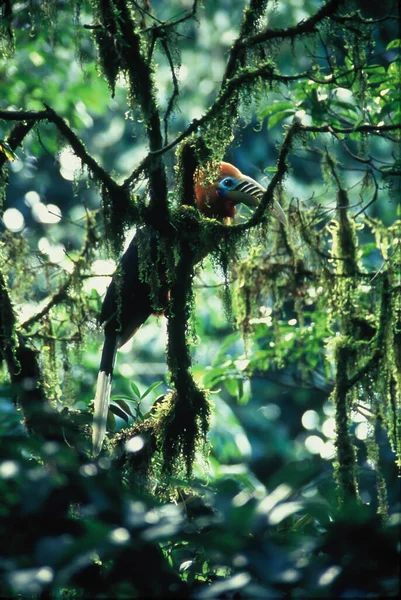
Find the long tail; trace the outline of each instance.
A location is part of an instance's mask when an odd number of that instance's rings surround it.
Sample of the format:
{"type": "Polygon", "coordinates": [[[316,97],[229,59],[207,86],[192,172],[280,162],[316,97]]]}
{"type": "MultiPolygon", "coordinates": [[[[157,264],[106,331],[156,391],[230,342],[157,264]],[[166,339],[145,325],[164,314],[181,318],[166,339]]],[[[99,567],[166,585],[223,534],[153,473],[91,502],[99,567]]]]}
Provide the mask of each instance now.
{"type": "Polygon", "coordinates": [[[112,376],[117,348],[117,337],[114,333],[113,335],[106,335],[102,353],[101,363],[98,375],[95,399],[94,402],[94,414],[92,430],[92,453],[95,458],[100,453],[106,432],[108,411],[110,399],[111,386],[112,376]]]}

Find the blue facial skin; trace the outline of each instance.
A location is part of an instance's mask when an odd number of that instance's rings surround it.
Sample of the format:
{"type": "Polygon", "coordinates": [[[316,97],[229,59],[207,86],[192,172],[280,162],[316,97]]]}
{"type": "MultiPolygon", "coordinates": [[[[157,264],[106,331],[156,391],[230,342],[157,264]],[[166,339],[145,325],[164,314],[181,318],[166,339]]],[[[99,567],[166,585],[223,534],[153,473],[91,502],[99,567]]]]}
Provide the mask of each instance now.
{"type": "Polygon", "coordinates": [[[225,177],[219,184],[217,189],[217,193],[221,196],[223,197],[237,185],[237,180],[231,177],[225,177]]]}

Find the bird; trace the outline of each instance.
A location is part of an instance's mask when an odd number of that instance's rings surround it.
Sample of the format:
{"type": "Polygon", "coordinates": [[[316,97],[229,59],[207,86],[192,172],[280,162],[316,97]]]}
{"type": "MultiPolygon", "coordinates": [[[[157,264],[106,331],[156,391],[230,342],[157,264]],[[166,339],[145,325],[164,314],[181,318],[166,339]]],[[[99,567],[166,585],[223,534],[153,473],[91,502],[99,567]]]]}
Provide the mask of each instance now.
{"type": "MultiPolygon", "coordinates": [[[[135,235],[122,258],[119,267],[114,275],[104,298],[98,323],[104,327],[104,341],[95,394],[92,433],[92,454],[95,458],[100,453],[106,432],[112,377],[117,350],[133,336],[154,311],[153,306],[155,304],[149,284],[141,278],[139,269],[138,242],[135,235]]],[[[230,163],[222,162],[217,165],[215,182],[207,183],[202,172],[195,175],[194,186],[196,206],[203,215],[226,223],[235,216],[237,205],[241,203],[253,208],[257,207],[266,190],[255,180],[245,175],[230,163]]],[[[154,256],[151,261],[157,263],[160,283],[158,305],[167,309],[169,300],[169,290],[165,268],[157,256],[157,244],[154,244],[154,256]]],[[[286,217],[281,205],[275,199],[271,213],[285,225],[286,217]]]]}

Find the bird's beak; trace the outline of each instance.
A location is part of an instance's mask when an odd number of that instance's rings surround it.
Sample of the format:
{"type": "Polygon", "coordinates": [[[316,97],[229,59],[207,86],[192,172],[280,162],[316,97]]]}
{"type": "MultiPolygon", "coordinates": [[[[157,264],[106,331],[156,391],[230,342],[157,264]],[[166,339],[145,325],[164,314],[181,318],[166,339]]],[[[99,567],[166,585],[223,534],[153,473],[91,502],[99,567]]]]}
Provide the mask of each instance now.
{"type": "MultiPolygon", "coordinates": [[[[242,176],[241,180],[236,187],[231,190],[228,194],[230,198],[235,204],[242,203],[249,207],[257,207],[264,194],[266,189],[253,179],[247,176],[242,176]]],[[[275,200],[271,210],[272,214],[276,218],[285,226],[287,225],[287,218],[281,206],[277,200],[275,200]]]]}

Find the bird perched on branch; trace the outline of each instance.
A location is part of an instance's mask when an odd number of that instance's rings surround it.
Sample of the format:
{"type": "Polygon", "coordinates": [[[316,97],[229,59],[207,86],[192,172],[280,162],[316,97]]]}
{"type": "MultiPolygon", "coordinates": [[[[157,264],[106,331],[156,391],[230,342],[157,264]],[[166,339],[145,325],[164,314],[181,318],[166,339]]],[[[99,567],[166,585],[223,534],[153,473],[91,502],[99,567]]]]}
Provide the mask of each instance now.
{"type": "MultiPolygon", "coordinates": [[[[117,349],[128,341],[154,311],[151,290],[148,284],[141,279],[139,270],[138,243],[135,236],[121,260],[120,266],[109,287],[103,302],[99,321],[104,327],[105,338],[99,371],[94,406],[94,417],[92,433],[93,455],[97,456],[100,451],[106,431],[106,427],[110,396],[112,376],[117,349]]],[[[219,165],[216,182],[204,183],[203,174],[199,175],[195,181],[195,196],[197,209],[207,217],[224,221],[235,216],[236,205],[242,203],[250,207],[256,207],[265,192],[264,188],[254,180],[243,174],[231,164],[223,162],[219,165]]],[[[159,260],[158,265],[160,284],[158,304],[167,308],[168,304],[168,288],[165,269],[159,260]]],[[[279,203],[275,201],[271,213],[285,225],[286,217],[279,203]]]]}

